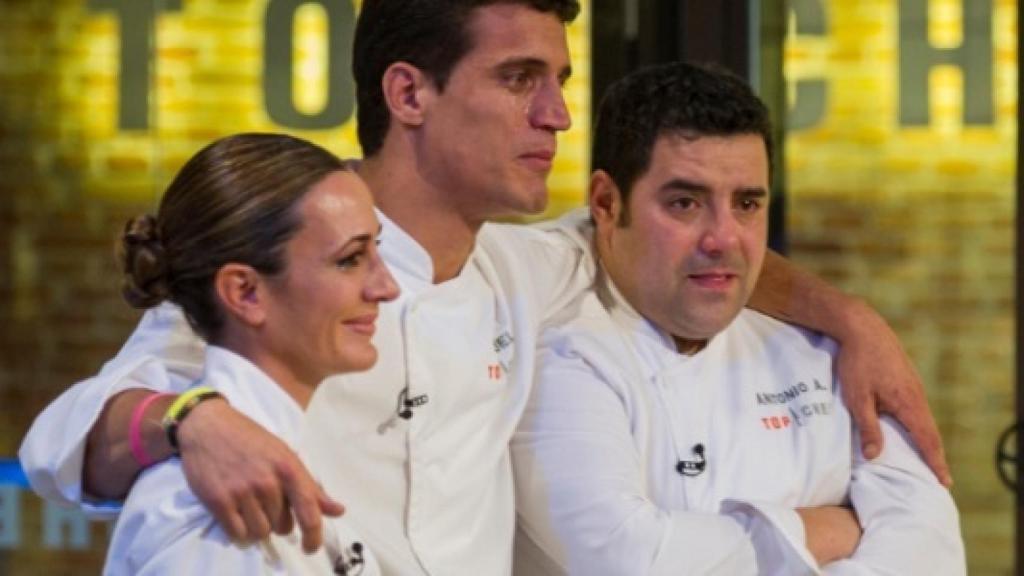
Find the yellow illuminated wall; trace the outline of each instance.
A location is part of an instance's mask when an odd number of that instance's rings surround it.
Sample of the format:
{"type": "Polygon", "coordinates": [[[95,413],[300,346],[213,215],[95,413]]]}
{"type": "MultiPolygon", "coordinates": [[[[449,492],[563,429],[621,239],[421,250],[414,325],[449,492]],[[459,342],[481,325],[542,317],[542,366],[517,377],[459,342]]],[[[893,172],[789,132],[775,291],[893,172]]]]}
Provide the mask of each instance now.
{"type": "Polygon", "coordinates": [[[1017,82],[1017,2],[1000,0],[796,0],[792,1],[784,67],[789,91],[789,126],[785,143],[789,235],[794,258],[836,283],[867,298],[892,321],[921,372],[944,437],[956,481],[953,493],[961,510],[971,574],[1008,574],[1013,563],[1013,497],[997,481],[993,459],[997,435],[1014,421],[1014,231],[1017,82]]]}
{"type": "MultiPolygon", "coordinates": [[[[359,157],[354,121],[337,121],[345,106],[331,99],[333,81],[348,81],[347,46],[332,45],[332,32],[356,8],[345,0],[0,0],[0,369],[0,574],[99,573],[107,531],[103,524],[88,524],[81,516],[44,503],[21,487],[9,466],[34,415],[68,385],[93,373],[116,352],[139,317],[120,300],[112,247],[120,227],[129,216],[153,209],[164,186],[188,157],[214,138],[240,131],[286,131],[322,144],[341,156],[359,157]],[[291,37],[285,56],[291,75],[267,89],[268,54],[268,43],[291,37]],[[298,121],[311,122],[315,128],[297,128],[298,121]],[[126,79],[144,82],[124,88],[126,79]]],[[[589,117],[589,2],[583,1],[583,12],[568,31],[574,74],[566,88],[566,99],[574,120],[573,129],[559,137],[559,152],[551,177],[551,214],[579,204],[586,181],[589,117]]]]}
{"type": "MultiPolygon", "coordinates": [[[[274,0],[197,0],[155,1],[153,44],[154,57],[148,61],[150,72],[146,129],[125,129],[118,124],[126,104],[119,100],[120,44],[125,35],[123,0],[67,0],[60,2],[33,2],[5,11],[0,45],[15,45],[9,61],[21,50],[30,52],[32,63],[46,69],[31,71],[48,75],[44,94],[26,92],[22,106],[38,107],[41,97],[56,109],[33,119],[33,130],[53,130],[55,160],[83,169],[89,180],[88,192],[99,196],[137,198],[141,190],[155,196],[186,158],[210,140],[229,133],[243,131],[287,131],[309,139],[345,157],[359,157],[354,117],[343,123],[309,131],[275,122],[268,114],[262,83],[267,62],[265,18],[274,0]]],[[[582,15],[568,28],[574,75],[566,87],[566,100],[575,122],[572,129],[563,135],[550,181],[554,210],[579,201],[586,180],[589,118],[589,7],[584,0],[582,15]]],[[[331,23],[328,13],[319,2],[276,2],[280,4],[302,4],[294,11],[292,94],[296,110],[314,116],[326,104],[330,49],[327,38],[331,23]]],[[[19,116],[36,116],[13,107],[4,112],[19,116]]],[[[18,77],[0,79],[19,82],[18,77]]]]}

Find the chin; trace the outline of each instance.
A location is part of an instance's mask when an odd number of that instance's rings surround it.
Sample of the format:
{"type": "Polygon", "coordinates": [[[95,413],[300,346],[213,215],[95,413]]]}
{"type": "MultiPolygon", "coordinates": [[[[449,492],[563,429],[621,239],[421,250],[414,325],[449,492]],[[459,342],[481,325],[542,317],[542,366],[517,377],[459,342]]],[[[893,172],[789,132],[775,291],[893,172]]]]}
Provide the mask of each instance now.
{"type": "Polygon", "coordinates": [[[356,372],[368,370],[376,363],[378,356],[377,350],[371,345],[367,345],[366,349],[358,350],[354,350],[344,355],[346,365],[344,371],[349,372],[356,372]]]}
{"type": "Polygon", "coordinates": [[[547,208],[549,199],[549,190],[545,181],[541,184],[539,189],[532,192],[530,196],[530,199],[532,203],[532,213],[538,213],[543,211],[547,208]]]}
{"type": "Polygon", "coordinates": [[[549,193],[545,178],[544,180],[527,182],[523,183],[517,195],[517,205],[519,213],[531,215],[543,212],[548,205],[549,193]]]}
{"type": "Polygon", "coordinates": [[[728,327],[736,317],[735,315],[725,319],[717,319],[706,322],[701,327],[701,331],[706,335],[702,337],[709,340],[721,332],[727,329],[728,327]]]}
{"type": "Polygon", "coordinates": [[[736,316],[732,316],[728,318],[692,318],[678,321],[674,325],[674,330],[668,331],[675,336],[691,340],[709,340],[715,337],[719,333],[726,329],[736,316]]]}

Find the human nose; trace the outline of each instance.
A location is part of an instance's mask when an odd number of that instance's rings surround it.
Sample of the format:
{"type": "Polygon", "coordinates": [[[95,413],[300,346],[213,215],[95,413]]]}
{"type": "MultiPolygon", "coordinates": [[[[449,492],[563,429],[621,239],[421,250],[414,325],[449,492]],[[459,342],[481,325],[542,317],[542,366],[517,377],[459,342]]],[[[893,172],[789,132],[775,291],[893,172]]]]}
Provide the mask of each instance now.
{"type": "Polygon", "coordinates": [[[400,292],[400,290],[388,268],[379,255],[375,255],[373,259],[369,276],[365,285],[364,296],[367,301],[374,302],[390,301],[396,299],[400,292]]]}
{"type": "Polygon", "coordinates": [[[566,105],[563,92],[563,88],[560,82],[555,81],[550,83],[537,93],[529,109],[530,122],[533,127],[554,132],[567,130],[571,125],[571,117],[566,105]]]}
{"type": "Polygon", "coordinates": [[[739,243],[740,224],[731,210],[716,210],[708,214],[706,225],[701,238],[700,247],[702,251],[709,255],[716,256],[733,249],[737,247],[739,243]]]}

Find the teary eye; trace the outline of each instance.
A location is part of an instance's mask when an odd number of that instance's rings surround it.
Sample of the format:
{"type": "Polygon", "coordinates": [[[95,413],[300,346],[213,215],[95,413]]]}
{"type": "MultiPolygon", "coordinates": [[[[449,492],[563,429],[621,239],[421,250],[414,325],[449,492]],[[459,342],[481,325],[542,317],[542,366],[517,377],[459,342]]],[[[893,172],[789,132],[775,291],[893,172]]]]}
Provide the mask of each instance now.
{"type": "Polygon", "coordinates": [[[761,206],[761,202],[759,199],[751,198],[744,198],[739,201],[738,206],[741,210],[746,211],[754,211],[758,210],[761,206]]]}
{"type": "Polygon", "coordinates": [[[528,90],[533,85],[533,76],[529,71],[520,69],[506,71],[503,77],[504,83],[508,89],[514,92],[522,92],[528,90]]]}

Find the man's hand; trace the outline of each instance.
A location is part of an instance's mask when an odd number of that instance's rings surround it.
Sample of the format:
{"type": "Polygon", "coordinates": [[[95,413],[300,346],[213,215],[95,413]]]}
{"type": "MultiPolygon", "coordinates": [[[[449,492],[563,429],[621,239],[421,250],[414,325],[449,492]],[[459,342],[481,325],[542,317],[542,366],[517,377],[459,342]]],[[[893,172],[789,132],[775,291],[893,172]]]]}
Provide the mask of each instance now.
{"type": "Polygon", "coordinates": [[[851,509],[843,506],[818,506],[820,507],[801,508],[795,509],[804,524],[807,548],[821,567],[834,561],[850,557],[856,549],[860,541],[862,530],[855,514],[851,509]]]}
{"type": "Polygon", "coordinates": [[[883,438],[877,412],[891,414],[906,428],[925,461],[942,483],[948,487],[952,482],[938,430],[927,404],[922,383],[895,334],[885,321],[863,301],[846,295],[817,277],[797,267],[777,254],[769,251],[765,258],[764,267],[748,306],[783,321],[826,333],[842,346],[837,362],[837,370],[843,385],[843,398],[861,434],[862,452],[869,459],[879,456],[883,448],[883,438]]]}
{"type": "Polygon", "coordinates": [[[846,330],[839,337],[841,348],[837,363],[839,377],[843,385],[843,399],[852,415],[861,437],[862,452],[867,459],[877,458],[883,447],[883,437],[877,412],[892,414],[906,428],[925,461],[943,485],[950,487],[952,481],[938,429],[928,406],[922,382],[894,332],[878,314],[864,303],[859,303],[851,309],[852,314],[846,330]]]}
{"type": "Polygon", "coordinates": [[[191,489],[207,507],[230,537],[239,542],[259,541],[269,536],[272,531],[279,534],[289,533],[293,527],[293,512],[302,533],[303,549],[310,554],[322,545],[322,514],[339,517],[344,511],[344,507],[326,495],[291,449],[277,438],[218,398],[200,403],[180,425],[178,436],[184,469],[191,489]]]}

